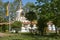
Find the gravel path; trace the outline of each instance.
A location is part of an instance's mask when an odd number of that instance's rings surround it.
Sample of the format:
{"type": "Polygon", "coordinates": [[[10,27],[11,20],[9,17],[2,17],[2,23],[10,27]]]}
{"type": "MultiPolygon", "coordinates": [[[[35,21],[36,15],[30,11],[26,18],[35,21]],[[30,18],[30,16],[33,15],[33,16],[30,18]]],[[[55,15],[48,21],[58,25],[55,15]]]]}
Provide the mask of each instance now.
{"type": "Polygon", "coordinates": [[[1,33],[0,31],[0,37],[9,36],[13,35],[13,34],[1,33]]]}

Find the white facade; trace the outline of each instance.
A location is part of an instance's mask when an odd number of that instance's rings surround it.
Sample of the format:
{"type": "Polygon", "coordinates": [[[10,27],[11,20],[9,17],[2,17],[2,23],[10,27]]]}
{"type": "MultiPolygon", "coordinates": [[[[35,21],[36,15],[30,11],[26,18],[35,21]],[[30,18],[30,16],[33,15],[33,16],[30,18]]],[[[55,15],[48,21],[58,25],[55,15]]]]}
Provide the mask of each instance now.
{"type": "MultiPolygon", "coordinates": [[[[25,15],[23,12],[23,15],[21,15],[23,11],[22,7],[22,3],[21,0],[20,1],[20,8],[17,12],[16,10],[16,21],[21,21],[22,23],[26,23],[31,21],[27,20],[26,19],[24,16],[25,15]]],[[[29,23],[28,24],[24,25],[26,24],[22,24],[21,31],[22,32],[29,32],[29,28],[30,30],[31,28],[29,23]]],[[[36,25],[32,25],[35,27],[32,29],[36,28],[36,25]]]]}
{"type": "Polygon", "coordinates": [[[21,14],[23,11],[23,9],[19,9],[21,10],[16,11],[16,21],[21,21],[22,17],[21,19],[21,14]]]}

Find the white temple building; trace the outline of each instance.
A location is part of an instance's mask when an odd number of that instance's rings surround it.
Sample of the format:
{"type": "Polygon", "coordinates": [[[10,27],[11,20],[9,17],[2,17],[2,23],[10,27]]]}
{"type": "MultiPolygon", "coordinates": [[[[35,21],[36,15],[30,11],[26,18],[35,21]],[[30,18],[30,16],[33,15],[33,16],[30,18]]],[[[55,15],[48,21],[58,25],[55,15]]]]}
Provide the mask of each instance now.
{"type": "MultiPolygon", "coordinates": [[[[30,25],[30,21],[26,19],[24,11],[22,8],[22,4],[21,0],[20,1],[20,6],[19,10],[16,11],[16,21],[21,21],[22,23],[21,32],[29,32],[29,29],[31,29],[30,25]]],[[[36,27],[35,23],[32,28],[32,29],[36,28],[36,27]]]]}
{"type": "Polygon", "coordinates": [[[52,32],[56,32],[56,26],[52,23],[54,22],[50,21],[47,23],[48,29],[48,31],[54,33],[52,32]]]}

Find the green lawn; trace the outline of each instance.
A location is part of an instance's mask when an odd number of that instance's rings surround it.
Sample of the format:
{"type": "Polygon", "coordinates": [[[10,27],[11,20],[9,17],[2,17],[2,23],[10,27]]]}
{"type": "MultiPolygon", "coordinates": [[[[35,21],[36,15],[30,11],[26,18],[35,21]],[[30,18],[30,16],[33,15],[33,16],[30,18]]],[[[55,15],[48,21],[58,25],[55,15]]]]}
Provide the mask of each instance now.
{"type": "Polygon", "coordinates": [[[18,34],[16,35],[4,37],[0,37],[0,40],[60,40],[60,37],[58,36],[50,36],[52,35],[48,36],[42,36],[38,35],[26,34],[18,34]]]}

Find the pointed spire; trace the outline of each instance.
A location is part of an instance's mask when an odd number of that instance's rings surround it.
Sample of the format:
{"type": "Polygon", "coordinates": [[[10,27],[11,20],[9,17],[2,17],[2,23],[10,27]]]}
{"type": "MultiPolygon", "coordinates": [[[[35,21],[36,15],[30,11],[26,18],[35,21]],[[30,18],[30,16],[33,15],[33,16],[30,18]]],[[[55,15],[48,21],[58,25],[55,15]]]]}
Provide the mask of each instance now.
{"type": "Polygon", "coordinates": [[[20,0],[20,9],[22,9],[22,0],[20,0]]]}

